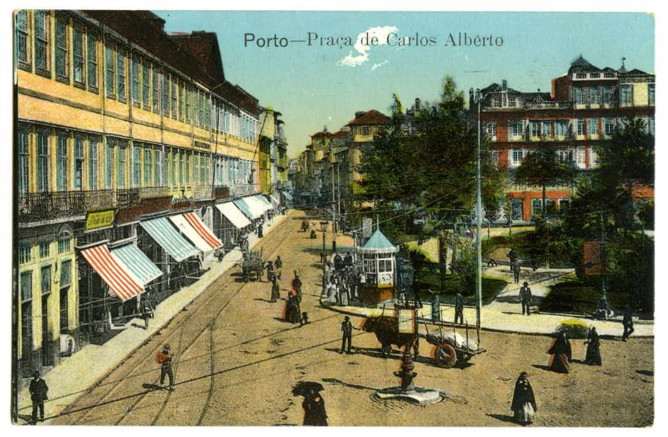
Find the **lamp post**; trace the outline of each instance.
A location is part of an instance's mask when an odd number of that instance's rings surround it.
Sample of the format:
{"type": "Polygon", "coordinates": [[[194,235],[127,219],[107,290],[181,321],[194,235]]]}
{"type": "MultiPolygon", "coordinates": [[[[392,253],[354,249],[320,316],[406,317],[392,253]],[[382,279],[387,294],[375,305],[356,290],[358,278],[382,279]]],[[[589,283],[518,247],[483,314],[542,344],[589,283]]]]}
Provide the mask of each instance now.
{"type": "Polygon", "coordinates": [[[325,277],[326,255],[326,235],[328,223],[327,221],[320,221],[321,230],[322,234],[322,250],[321,254],[322,272],[322,295],[325,291],[325,277]]]}
{"type": "Polygon", "coordinates": [[[482,297],[482,260],[481,239],[482,217],[481,182],[481,107],[483,95],[479,89],[476,89],[474,94],[472,89],[470,92],[473,96],[474,100],[477,105],[477,136],[476,159],[476,227],[477,231],[476,240],[477,269],[476,280],[476,328],[479,336],[481,323],[482,297]]]}

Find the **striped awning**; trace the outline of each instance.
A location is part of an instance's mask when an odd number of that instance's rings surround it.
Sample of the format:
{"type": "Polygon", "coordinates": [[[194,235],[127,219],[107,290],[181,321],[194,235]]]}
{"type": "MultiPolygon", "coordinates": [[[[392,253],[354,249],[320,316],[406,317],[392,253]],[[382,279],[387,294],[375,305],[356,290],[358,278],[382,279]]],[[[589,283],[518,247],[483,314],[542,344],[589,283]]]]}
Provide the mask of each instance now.
{"type": "Polygon", "coordinates": [[[211,247],[192,226],[185,218],[182,213],[174,216],[169,216],[169,219],[188,240],[198,249],[203,252],[208,253],[213,249],[211,247]]]}
{"type": "Polygon", "coordinates": [[[109,294],[117,297],[124,302],[135,297],[143,292],[144,288],[139,279],[134,276],[122,263],[112,256],[106,243],[82,250],[82,254],[88,263],[109,287],[109,294]]]}
{"type": "Polygon", "coordinates": [[[233,201],[236,206],[251,220],[256,220],[262,216],[262,212],[258,213],[252,210],[247,200],[249,198],[240,198],[242,199],[237,199],[233,201]]]}
{"type": "Polygon", "coordinates": [[[218,249],[223,246],[221,240],[217,238],[213,232],[202,220],[196,213],[193,212],[183,213],[183,216],[188,222],[197,232],[202,238],[211,247],[212,251],[218,249]]]}
{"type": "Polygon", "coordinates": [[[190,257],[199,255],[200,251],[184,238],[170,222],[166,217],[161,217],[154,219],[140,222],[141,227],[177,262],[181,262],[190,257]]]}
{"type": "Polygon", "coordinates": [[[161,270],[134,244],[128,244],[111,250],[111,255],[127,268],[132,274],[142,282],[144,286],[161,276],[162,274],[161,270]]]}
{"type": "Polygon", "coordinates": [[[241,229],[251,225],[251,223],[248,219],[239,209],[233,202],[226,202],[221,204],[217,204],[216,207],[236,228],[241,229]]]}

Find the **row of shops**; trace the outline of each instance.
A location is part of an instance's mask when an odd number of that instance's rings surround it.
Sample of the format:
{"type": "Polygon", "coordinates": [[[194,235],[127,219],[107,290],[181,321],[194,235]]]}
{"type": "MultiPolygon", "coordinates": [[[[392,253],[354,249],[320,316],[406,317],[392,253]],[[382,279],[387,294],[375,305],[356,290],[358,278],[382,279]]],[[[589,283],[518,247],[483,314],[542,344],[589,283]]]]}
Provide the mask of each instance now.
{"type": "MultiPolygon", "coordinates": [[[[257,194],[217,203],[178,205],[170,197],[145,199],[130,208],[88,211],[84,219],[64,225],[73,244],[68,261],[68,288],[65,297],[58,299],[26,300],[19,315],[22,325],[19,343],[21,373],[26,376],[35,368],[49,368],[87,344],[102,344],[118,333],[132,326],[132,320],[138,317],[146,307],[154,309],[160,302],[196,281],[228,252],[239,246],[243,247],[250,233],[255,232],[261,237],[263,226],[282,210],[283,203],[279,192],[272,195],[257,194]],[[51,313],[61,313],[60,323],[53,322],[51,313]],[[34,315],[40,315],[40,324],[33,323],[34,315]]],[[[55,260],[50,263],[48,280],[44,278],[44,268],[29,270],[30,275],[21,277],[19,282],[41,282],[42,296],[45,282],[51,281],[52,272],[65,271],[64,261],[55,260]]],[[[61,289],[66,283],[60,278],[61,289]]]]}

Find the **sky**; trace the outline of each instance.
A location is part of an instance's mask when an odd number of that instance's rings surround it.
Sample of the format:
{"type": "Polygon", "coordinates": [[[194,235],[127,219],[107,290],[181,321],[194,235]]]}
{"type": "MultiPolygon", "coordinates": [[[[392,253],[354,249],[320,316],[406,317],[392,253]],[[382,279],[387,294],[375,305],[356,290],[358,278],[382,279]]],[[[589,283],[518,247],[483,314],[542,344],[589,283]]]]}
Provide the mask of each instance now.
{"type": "Polygon", "coordinates": [[[551,79],[563,75],[576,57],[582,55],[595,66],[619,68],[624,56],[627,69],[635,68],[654,73],[654,18],[646,13],[412,12],[393,12],[155,11],[166,20],[165,31],[170,32],[210,31],[217,33],[227,80],[240,85],[260,100],[260,105],[280,111],[283,115],[290,157],[296,157],[310,141],[309,136],[326,126],[331,131],[338,130],[353,118],[356,111],[375,109],[387,113],[395,92],[407,108],[417,96],[423,100],[436,100],[443,78],[452,75],[459,89],[481,88],[506,78],[509,87],[523,91],[550,90],[551,79]],[[477,35],[486,46],[460,45],[460,34],[469,36],[473,44],[477,35]],[[427,45],[416,45],[414,40],[420,40],[427,45]],[[398,46],[405,41],[411,45],[398,46]],[[451,33],[457,45],[452,44],[451,33]]]}

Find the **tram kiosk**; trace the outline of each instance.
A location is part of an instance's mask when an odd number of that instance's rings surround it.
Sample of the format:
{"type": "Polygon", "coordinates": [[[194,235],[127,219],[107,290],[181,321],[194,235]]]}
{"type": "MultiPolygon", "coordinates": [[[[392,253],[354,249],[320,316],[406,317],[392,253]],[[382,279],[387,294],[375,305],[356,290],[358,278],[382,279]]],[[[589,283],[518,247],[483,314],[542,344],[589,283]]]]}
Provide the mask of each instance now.
{"type": "Polygon", "coordinates": [[[396,254],[400,249],[393,245],[378,228],[363,246],[357,248],[357,259],[363,276],[363,280],[360,289],[360,299],[364,304],[371,305],[376,305],[393,299],[395,293],[396,277],[396,254]]]}

